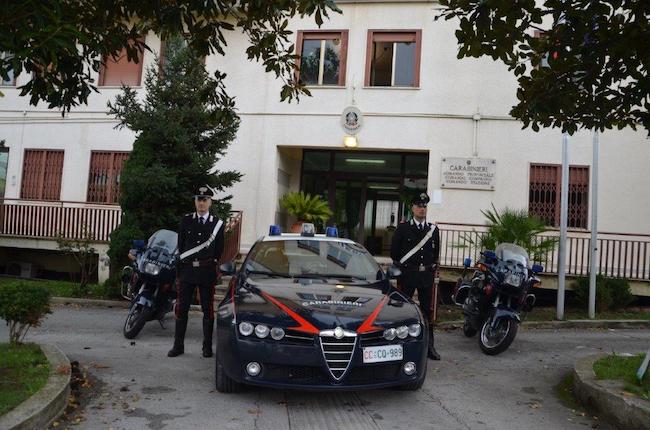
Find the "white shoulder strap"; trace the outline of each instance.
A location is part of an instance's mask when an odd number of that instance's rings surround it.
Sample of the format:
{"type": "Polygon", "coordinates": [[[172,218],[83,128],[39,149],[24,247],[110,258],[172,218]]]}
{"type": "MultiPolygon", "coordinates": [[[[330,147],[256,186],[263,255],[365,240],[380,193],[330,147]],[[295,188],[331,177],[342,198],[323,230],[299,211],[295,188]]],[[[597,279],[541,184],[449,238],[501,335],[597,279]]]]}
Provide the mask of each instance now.
{"type": "Polygon", "coordinates": [[[400,264],[403,264],[422,247],[431,237],[435,229],[436,228],[431,228],[419,243],[418,243],[407,253],[399,260],[400,264]]]}
{"type": "Polygon", "coordinates": [[[218,232],[223,225],[223,221],[219,220],[215,226],[210,236],[207,241],[199,245],[184,252],[180,256],[180,261],[208,247],[215,239],[218,232]]]}

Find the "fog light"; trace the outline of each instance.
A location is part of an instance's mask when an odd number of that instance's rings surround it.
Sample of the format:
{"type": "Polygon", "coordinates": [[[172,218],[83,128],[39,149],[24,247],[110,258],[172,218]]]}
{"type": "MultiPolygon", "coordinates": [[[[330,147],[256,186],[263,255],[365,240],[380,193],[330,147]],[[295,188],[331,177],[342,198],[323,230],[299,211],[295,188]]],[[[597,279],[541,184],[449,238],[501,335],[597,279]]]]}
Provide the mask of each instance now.
{"type": "Polygon", "coordinates": [[[416,366],[414,362],[408,362],[403,365],[403,370],[406,375],[412,375],[416,373],[416,366]]]}
{"type": "Polygon", "coordinates": [[[261,370],[261,366],[259,363],[255,362],[249,362],[246,367],[246,371],[249,375],[254,377],[258,375],[260,375],[259,374],[261,370]]]}

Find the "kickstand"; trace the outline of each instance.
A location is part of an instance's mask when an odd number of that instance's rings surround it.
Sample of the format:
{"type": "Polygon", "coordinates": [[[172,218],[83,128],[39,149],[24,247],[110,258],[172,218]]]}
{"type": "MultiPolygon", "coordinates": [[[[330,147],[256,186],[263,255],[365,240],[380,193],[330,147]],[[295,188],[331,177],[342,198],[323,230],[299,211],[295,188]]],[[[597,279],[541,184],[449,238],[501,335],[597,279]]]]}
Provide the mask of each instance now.
{"type": "Polygon", "coordinates": [[[166,329],[163,319],[162,318],[158,320],[159,323],[162,329],[166,329]]]}

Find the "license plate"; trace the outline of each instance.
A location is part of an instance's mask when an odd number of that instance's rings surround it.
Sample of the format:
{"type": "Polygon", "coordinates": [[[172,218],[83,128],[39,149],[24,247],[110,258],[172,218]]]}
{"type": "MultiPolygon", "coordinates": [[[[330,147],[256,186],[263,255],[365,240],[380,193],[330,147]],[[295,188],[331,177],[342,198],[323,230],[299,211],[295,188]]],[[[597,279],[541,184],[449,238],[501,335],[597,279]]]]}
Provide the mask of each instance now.
{"type": "Polygon", "coordinates": [[[365,347],[363,349],[363,363],[370,363],[390,361],[397,361],[403,359],[403,350],[402,345],[389,345],[385,346],[365,347]]]}

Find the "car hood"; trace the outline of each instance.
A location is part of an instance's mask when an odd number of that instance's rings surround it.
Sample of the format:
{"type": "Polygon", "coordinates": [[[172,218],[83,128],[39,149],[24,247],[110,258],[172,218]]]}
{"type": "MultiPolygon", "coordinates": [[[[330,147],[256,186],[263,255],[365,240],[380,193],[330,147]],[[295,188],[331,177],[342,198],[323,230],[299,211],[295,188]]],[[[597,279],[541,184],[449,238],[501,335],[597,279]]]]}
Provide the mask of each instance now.
{"type": "Polygon", "coordinates": [[[240,288],[237,295],[236,312],[238,321],[246,320],[257,323],[280,324],[289,328],[298,327],[300,331],[309,332],[309,328],[319,330],[332,329],[338,326],[351,331],[371,332],[381,328],[394,326],[398,324],[410,324],[421,320],[416,306],[397,291],[392,290],[386,295],[382,290],[380,283],[368,285],[341,284],[317,282],[309,283],[271,279],[254,280],[248,279],[244,288],[240,288]]]}

